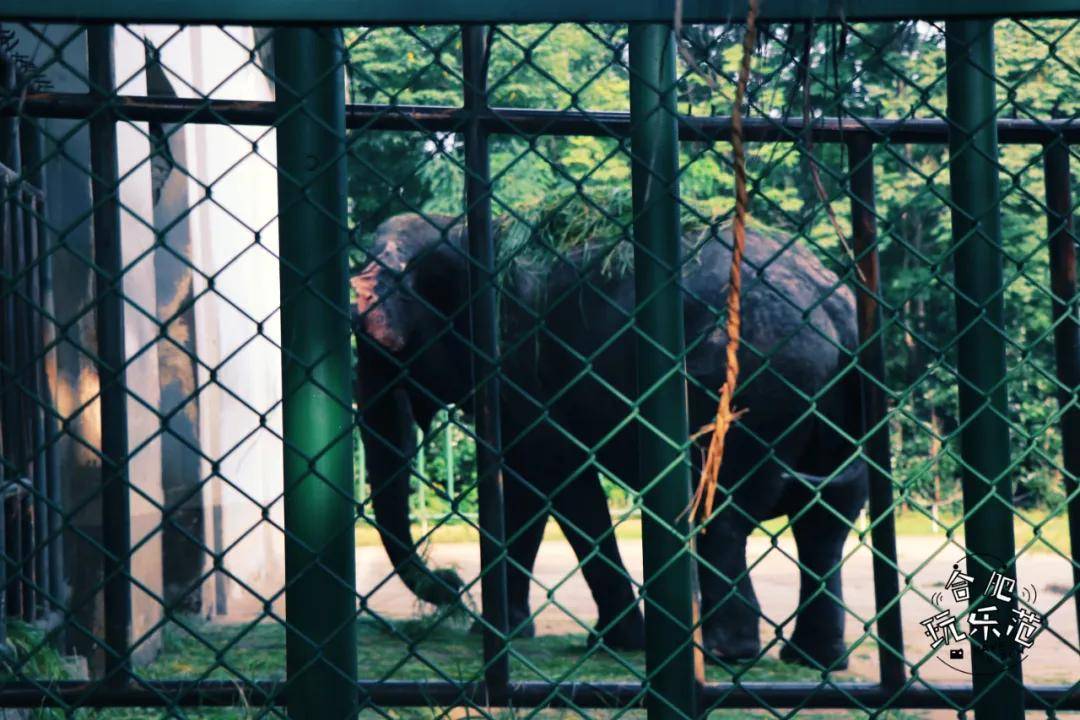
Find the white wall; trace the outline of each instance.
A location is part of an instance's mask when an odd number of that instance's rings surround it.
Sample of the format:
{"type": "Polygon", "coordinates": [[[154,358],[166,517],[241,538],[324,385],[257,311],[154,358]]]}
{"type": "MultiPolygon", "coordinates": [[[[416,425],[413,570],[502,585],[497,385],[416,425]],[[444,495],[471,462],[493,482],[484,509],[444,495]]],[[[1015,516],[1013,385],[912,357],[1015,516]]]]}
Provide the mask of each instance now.
{"type": "MultiPolygon", "coordinates": [[[[84,121],[45,120],[37,122],[55,153],[45,168],[48,224],[53,230],[54,303],[58,320],[57,375],[53,378],[56,409],[64,423],[65,434],[57,444],[64,504],[70,508],[64,540],[66,594],[75,620],[99,638],[103,633],[100,468],[101,425],[98,377],[92,350],[97,344],[94,312],[96,276],[87,260],[92,257],[89,132],[84,121]]],[[[123,278],[125,336],[128,433],[132,557],[132,645],[136,660],[152,659],[161,642],[155,629],[161,617],[161,460],[157,326],[154,319],[157,297],[151,249],[154,243],[148,143],[145,124],[118,123],[117,130],[123,278]]],[[[43,68],[56,91],[87,92],[86,34],[71,25],[35,26],[35,30],[15,25],[18,49],[43,68]],[[63,62],[54,62],[56,47],[62,48],[63,62]]],[[[115,44],[116,72],[124,93],[146,94],[142,43],[136,36],[118,27],[115,44]]],[[[99,646],[81,633],[68,634],[75,651],[86,654],[95,668],[100,668],[104,657],[99,646]]]]}
{"type": "MultiPolygon", "coordinates": [[[[192,177],[189,184],[195,305],[196,350],[199,360],[199,437],[203,460],[206,545],[222,555],[225,573],[217,573],[203,585],[203,609],[210,616],[252,617],[262,612],[264,603],[280,592],[284,584],[282,492],[280,342],[278,307],[276,137],[268,128],[219,125],[189,125],[186,159],[180,160],[192,177]]],[[[195,27],[179,32],[169,26],[143,29],[161,50],[161,62],[179,96],[258,100],[273,100],[272,84],[249,57],[254,42],[251,28],[195,27]]]]}
{"type": "MultiPolygon", "coordinates": [[[[149,157],[150,149],[146,124],[118,122],[116,127],[120,184],[122,255],[125,268],[123,286],[126,301],[124,314],[126,355],[130,358],[125,380],[129,393],[127,409],[130,459],[129,464],[132,557],[132,643],[137,659],[151,659],[160,644],[159,632],[153,631],[162,616],[160,601],[162,595],[161,534],[163,494],[161,480],[161,421],[157,411],[160,407],[156,279],[152,252],[155,241],[149,157]]],[[[115,34],[116,73],[119,93],[124,94],[145,94],[144,51],[141,40],[119,28],[115,34]]]]}

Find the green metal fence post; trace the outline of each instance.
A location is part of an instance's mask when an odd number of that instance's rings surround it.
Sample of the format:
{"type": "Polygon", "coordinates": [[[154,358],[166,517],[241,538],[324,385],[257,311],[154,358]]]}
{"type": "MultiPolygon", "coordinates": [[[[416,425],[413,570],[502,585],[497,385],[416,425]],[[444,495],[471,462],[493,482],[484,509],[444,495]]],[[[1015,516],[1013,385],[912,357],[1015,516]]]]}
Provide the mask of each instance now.
{"type": "Polygon", "coordinates": [[[354,480],[355,484],[354,488],[355,500],[358,505],[363,505],[366,499],[366,482],[365,455],[364,446],[358,430],[354,429],[353,435],[354,451],[353,459],[354,467],[354,480]]]}
{"type": "MultiPolygon", "coordinates": [[[[15,569],[9,559],[10,549],[7,545],[6,496],[8,485],[18,474],[13,466],[13,425],[9,419],[17,416],[15,372],[15,331],[13,317],[15,297],[15,273],[12,258],[10,219],[16,206],[11,196],[10,182],[5,172],[0,175],[0,238],[0,642],[6,641],[8,579],[15,576],[15,569]]],[[[15,138],[18,118],[0,118],[0,165],[13,166],[13,157],[17,150],[11,141],[15,138]]],[[[7,56],[0,52],[0,92],[6,99],[14,94],[14,67],[9,68],[7,56]]]]}
{"type": "Polygon", "coordinates": [[[639,467],[645,484],[643,522],[646,633],[647,705],[649,719],[696,717],[703,666],[699,647],[695,642],[697,613],[689,532],[690,481],[687,396],[683,370],[685,345],[681,280],[681,229],[678,205],[679,150],[676,133],[675,39],[669,25],[632,25],[630,31],[630,102],[632,121],[632,166],[637,342],[637,375],[641,424],[639,440],[639,467]]]}
{"type": "MultiPolygon", "coordinates": [[[[32,394],[30,400],[32,431],[31,445],[34,495],[34,547],[35,609],[46,613],[49,596],[48,583],[50,575],[51,550],[48,533],[48,521],[50,514],[47,501],[46,448],[45,377],[43,373],[45,356],[42,345],[44,326],[42,313],[43,299],[41,280],[44,260],[39,253],[39,233],[42,227],[33,213],[37,199],[31,190],[23,192],[23,222],[25,249],[27,263],[28,315],[28,354],[27,375],[32,394]]],[[[42,188],[36,128],[29,119],[23,117],[20,121],[19,140],[24,182],[34,188],[42,188]]]]}
{"type": "Polygon", "coordinates": [[[498,371],[499,335],[495,270],[495,254],[491,221],[491,190],[488,136],[475,116],[487,107],[487,41],[484,26],[470,25],[462,28],[462,61],[464,80],[464,109],[473,115],[465,125],[466,194],[470,260],[469,281],[472,294],[470,312],[470,338],[474,349],[471,366],[475,388],[476,463],[482,576],[481,585],[484,626],[484,653],[486,690],[496,698],[502,696],[509,681],[509,656],[507,651],[508,619],[500,405],[500,377],[498,371]]]}
{"type": "Polygon", "coordinates": [[[880,298],[880,275],[876,225],[873,144],[868,135],[858,135],[849,142],[849,158],[853,239],[860,272],[857,300],[860,345],[859,364],[864,375],[860,378],[863,412],[863,429],[866,455],[871,462],[869,503],[872,520],[873,566],[879,649],[879,671],[882,684],[892,688],[902,686],[905,677],[903,640],[897,556],[892,473],[884,384],[885,380],[885,353],[880,298]]]}
{"type": "Polygon", "coordinates": [[[422,535],[426,535],[429,528],[429,516],[427,498],[427,487],[429,480],[427,473],[425,435],[424,431],[417,427],[416,436],[416,446],[417,450],[414,458],[415,472],[418,482],[418,491],[415,497],[416,501],[418,518],[422,535]]]}
{"type": "Polygon", "coordinates": [[[45,361],[41,341],[43,324],[40,309],[40,263],[42,259],[38,256],[38,236],[39,225],[31,210],[35,199],[32,192],[23,192],[23,226],[25,250],[28,298],[27,309],[27,385],[29,389],[28,408],[31,424],[31,451],[34,551],[32,555],[34,582],[32,599],[35,613],[44,612],[48,600],[47,585],[49,574],[49,553],[47,487],[46,473],[44,391],[42,369],[45,361]]]}
{"type": "MultiPolygon", "coordinates": [[[[950,128],[950,184],[955,273],[963,500],[967,553],[975,558],[967,564],[968,573],[974,577],[972,605],[989,602],[983,593],[995,568],[987,566],[1000,561],[1002,573],[1015,580],[1013,524],[1003,311],[1003,264],[998,181],[993,26],[992,21],[951,21],[946,24],[947,91],[950,128]]],[[[1024,717],[1023,688],[1019,664],[1007,669],[993,653],[972,641],[972,667],[976,720],[1024,717]]],[[[998,618],[1009,620],[1016,599],[1010,602],[993,600],[998,618]]]]}
{"type": "Polygon", "coordinates": [[[455,489],[455,479],[454,454],[452,440],[452,430],[453,414],[451,409],[447,409],[445,413],[446,423],[444,433],[444,464],[446,469],[445,486],[448,499],[452,509],[456,498],[455,489]]]}
{"type": "MultiPolygon", "coordinates": [[[[26,236],[28,229],[25,209],[28,198],[23,180],[12,183],[9,190],[12,200],[8,221],[9,240],[11,244],[13,264],[9,268],[14,276],[11,288],[15,314],[15,375],[19,413],[17,431],[19,442],[18,465],[20,492],[16,503],[21,521],[23,554],[17,559],[19,584],[15,591],[19,596],[19,605],[24,621],[34,621],[36,603],[34,561],[35,514],[33,510],[34,482],[39,466],[35,459],[33,432],[35,410],[32,364],[33,352],[32,319],[32,305],[26,301],[32,293],[29,268],[31,263],[26,236]]],[[[19,123],[15,122],[15,134],[8,140],[11,146],[9,170],[17,176],[22,174],[21,144],[19,140],[19,123]]],[[[5,72],[5,86],[17,87],[19,80],[13,64],[8,62],[5,72]]]]}
{"type": "MultiPolygon", "coordinates": [[[[116,127],[113,113],[101,112],[90,119],[90,148],[96,288],[97,366],[100,382],[102,489],[102,540],[106,553],[104,560],[104,604],[105,666],[107,676],[118,682],[125,681],[130,660],[131,602],[130,554],[130,486],[128,480],[128,442],[126,406],[123,278],[116,127]]],[[[115,91],[113,28],[105,24],[87,28],[87,50],[91,91],[105,104],[115,91]]]]}
{"type": "MultiPolygon", "coordinates": [[[[1063,388],[1058,394],[1062,409],[1061,428],[1064,474],[1074,585],[1080,588],[1080,495],[1078,483],[1080,476],[1080,409],[1076,404],[1076,394],[1080,386],[1080,323],[1077,318],[1077,276],[1076,237],[1073,231],[1069,146],[1059,139],[1045,147],[1044,171],[1050,256],[1050,268],[1053,293],[1053,316],[1055,324],[1055,342],[1057,377],[1063,388]]],[[[1080,628],[1080,592],[1073,599],[1080,628]]]]}
{"type": "MultiPolygon", "coordinates": [[[[9,573],[8,551],[6,540],[7,529],[6,516],[6,502],[2,493],[0,493],[0,643],[6,643],[7,637],[8,611],[6,599],[9,573]]],[[[6,466],[0,461],[0,485],[6,490],[9,472],[6,466]]],[[[3,438],[0,434],[0,454],[3,450],[3,438]]]]}
{"type": "Polygon", "coordinates": [[[277,102],[281,120],[277,128],[284,448],[284,506],[286,541],[286,596],[288,629],[286,641],[287,701],[290,719],[332,720],[357,716],[355,619],[356,615],[352,440],[350,327],[348,317],[343,45],[340,29],[289,28],[276,30],[274,41],[277,102]]]}

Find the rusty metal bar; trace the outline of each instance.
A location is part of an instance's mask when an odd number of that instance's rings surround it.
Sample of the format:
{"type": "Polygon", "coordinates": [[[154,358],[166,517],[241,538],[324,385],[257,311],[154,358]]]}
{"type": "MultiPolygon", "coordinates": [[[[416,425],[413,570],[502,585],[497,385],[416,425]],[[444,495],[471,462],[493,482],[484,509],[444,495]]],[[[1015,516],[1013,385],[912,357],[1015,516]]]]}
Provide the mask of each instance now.
{"type": "Polygon", "coordinates": [[[857,309],[859,334],[864,451],[870,463],[870,492],[871,536],[873,547],[873,566],[879,652],[879,670],[882,685],[898,688],[905,680],[904,656],[889,437],[885,396],[885,367],[880,296],[880,275],[876,220],[873,145],[869,138],[859,135],[849,143],[852,224],[855,256],[858,260],[857,309]]]}
{"type": "MultiPolygon", "coordinates": [[[[1077,405],[1077,392],[1080,387],[1080,324],[1077,317],[1077,274],[1076,237],[1073,232],[1072,204],[1068,146],[1060,141],[1046,147],[1044,157],[1044,175],[1050,255],[1050,268],[1053,297],[1053,315],[1057,376],[1061,386],[1058,393],[1059,402],[1063,410],[1061,420],[1062,449],[1065,473],[1063,478],[1068,506],[1068,518],[1074,586],[1080,588],[1080,468],[1080,409],[1077,405]]],[[[1080,592],[1073,599],[1080,628],[1080,592]]]]}

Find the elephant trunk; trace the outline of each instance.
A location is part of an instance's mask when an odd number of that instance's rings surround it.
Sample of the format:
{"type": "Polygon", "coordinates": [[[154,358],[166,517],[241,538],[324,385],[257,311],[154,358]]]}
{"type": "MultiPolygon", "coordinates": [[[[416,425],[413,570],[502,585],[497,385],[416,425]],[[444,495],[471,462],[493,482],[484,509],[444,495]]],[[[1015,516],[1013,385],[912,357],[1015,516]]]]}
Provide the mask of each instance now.
{"type": "Polygon", "coordinates": [[[460,588],[464,585],[456,573],[450,569],[430,570],[418,552],[412,537],[409,510],[411,463],[416,451],[416,436],[408,398],[404,390],[398,389],[388,393],[365,410],[365,421],[361,431],[364,440],[367,473],[371,488],[371,498],[377,530],[395,571],[409,589],[421,600],[441,606],[460,602],[460,588]]]}

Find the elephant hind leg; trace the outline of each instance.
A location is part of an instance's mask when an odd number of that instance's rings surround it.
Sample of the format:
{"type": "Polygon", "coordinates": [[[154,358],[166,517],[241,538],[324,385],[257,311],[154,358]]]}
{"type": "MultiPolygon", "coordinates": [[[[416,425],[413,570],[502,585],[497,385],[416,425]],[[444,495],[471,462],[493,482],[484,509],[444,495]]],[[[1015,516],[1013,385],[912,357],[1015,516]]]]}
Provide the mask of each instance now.
{"type": "Polygon", "coordinates": [[[842,590],[841,569],[844,542],[865,500],[865,486],[857,474],[865,472],[862,467],[853,467],[825,485],[801,510],[792,513],[796,518],[792,524],[800,567],[800,592],[795,631],[790,639],[781,650],[781,659],[827,670],[840,670],[847,667],[846,646],[844,639],[845,613],[842,590]],[[854,478],[845,478],[845,474],[856,474],[854,478]]]}
{"type": "Polygon", "coordinates": [[[716,516],[711,519],[705,532],[698,534],[696,539],[699,557],[699,581],[701,585],[703,638],[708,658],[726,661],[756,659],[761,647],[759,629],[762,615],[747,565],[747,538],[762,520],[775,516],[782,489],[779,464],[771,461],[761,462],[761,447],[736,426],[729,434],[723,463],[720,470],[716,516]]]}
{"type": "Polygon", "coordinates": [[[747,539],[754,526],[735,509],[721,511],[709,524],[706,532],[697,536],[698,551],[701,557],[699,571],[702,599],[703,642],[707,657],[712,660],[727,661],[750,660],[760,653],[759,623],[760,608],[747,567],[747,539]]]}

